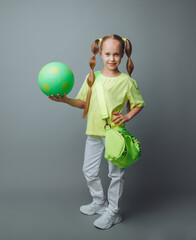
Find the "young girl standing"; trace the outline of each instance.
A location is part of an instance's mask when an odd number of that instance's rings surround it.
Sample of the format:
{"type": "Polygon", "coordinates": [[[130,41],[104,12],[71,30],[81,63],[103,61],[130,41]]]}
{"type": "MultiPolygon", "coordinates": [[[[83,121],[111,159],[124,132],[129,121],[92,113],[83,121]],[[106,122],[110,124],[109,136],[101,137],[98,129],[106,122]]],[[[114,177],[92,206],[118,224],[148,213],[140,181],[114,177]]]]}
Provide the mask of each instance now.
{"type": "Polygon", "coordinates": [[[82,86],[75,99],[70,99],[64,94],[62,98],[59,94],[57,99],[53,95],[49,98],[54,101],[66,103],[74,107],[84,109],[83,118],[85,118],[88,113],[86,132],[87,136],[85,148],[83,168],[83,172],[86,179],[89,190],[92,197],[92,201],[90,204],[81,206],[80,211],[84,214],[89,215],[98,214],[102,215],[94,221],[94,226],[101,229],[107,229],[116,224],[122,221],[122,217],[119,212],[120,208],[119,203],[122,195],[124,183],[123,174],[124,176],[125,169],[120,168],[109,161],[108,164],[109,171],[108,175],[111,179],[107,194],[107,199],[104,194],[99,173],[100,164],[104,154],[105,144],[105,123],[102,119],[101,110],[99,104],[98,95],[96,89],[96,82],[94,70],[96,63],[96,55],[99,51],[104,64],[103,68],[100,72],[101,76],[105,100],[109,116],[108,122],[112,128],[124,127],[126,122],[132,119],[145,105],[145,103],[138,89],[136,81],[131,76],[134,66],[130,57],[132,50],[132,46],[129,40],[116,35],[109,35],[100,39],[96,39],[93,43],[91,47],[94,56],[88,61],[92,71],[87,76],[82,86]],[[120,72],[118,68],[124,53],[125,52],[128,58],[127,63],[127,74],[120,72]],[[123,115],[121,113],[126,102],[127,102],[127,114],[123,115]]]}

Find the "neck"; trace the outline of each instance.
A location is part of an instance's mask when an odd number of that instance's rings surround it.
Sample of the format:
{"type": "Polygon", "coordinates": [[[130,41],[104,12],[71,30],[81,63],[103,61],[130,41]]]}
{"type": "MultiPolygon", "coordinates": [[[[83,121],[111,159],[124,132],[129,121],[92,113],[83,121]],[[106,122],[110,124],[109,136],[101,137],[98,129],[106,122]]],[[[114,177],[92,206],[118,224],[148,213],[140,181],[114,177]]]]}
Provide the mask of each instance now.
{"type": "Polygon", "coordinates": [[[106,76],[116,76],[120,75],[120,71],[118,69],[112,70],[108,70],[110,69],[103,68],[101,71],[102,74],[106,76]]]}

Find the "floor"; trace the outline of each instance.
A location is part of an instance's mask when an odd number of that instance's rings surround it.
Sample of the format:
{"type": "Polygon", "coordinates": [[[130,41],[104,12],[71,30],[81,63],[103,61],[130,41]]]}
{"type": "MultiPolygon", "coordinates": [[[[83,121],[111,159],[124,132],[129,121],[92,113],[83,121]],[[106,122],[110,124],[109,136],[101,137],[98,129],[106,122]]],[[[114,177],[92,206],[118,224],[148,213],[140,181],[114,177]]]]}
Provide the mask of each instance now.
{"type": "Polygon", "coordinates": [[[167,199],[157,199],[145,201],[132,201],[132,204],[127,205],[127,202],[123,205],[122,210],[124,221],[107,230],[102,230],[96,229],[93,225],[93,221],[100,215],[86,216],[79,212],[80,205],[84,203],[88,203],[89,199],[84,197],[83,202],[78,198],[77,193],[71,193],[66,195],[61,192],[53,193],[25,193],[18,194],[10,193],[1,194],[0,203],[0,240],[72,240],[76,239],[93,240],[103,239],[149,240],[196,240],[196,196],[182,197],[171,197],[167,199]]]}

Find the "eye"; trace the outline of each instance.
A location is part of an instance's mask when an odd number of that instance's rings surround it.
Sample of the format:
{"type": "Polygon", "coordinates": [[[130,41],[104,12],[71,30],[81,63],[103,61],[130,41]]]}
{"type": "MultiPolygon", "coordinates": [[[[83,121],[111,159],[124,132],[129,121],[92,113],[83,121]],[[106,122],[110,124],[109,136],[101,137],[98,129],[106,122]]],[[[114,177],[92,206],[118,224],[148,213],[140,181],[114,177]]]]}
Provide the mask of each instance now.
{"type": "Polygon", "coordinates": [[[109,54],[110,53],[106,53],[107,57],[109,54]]]}

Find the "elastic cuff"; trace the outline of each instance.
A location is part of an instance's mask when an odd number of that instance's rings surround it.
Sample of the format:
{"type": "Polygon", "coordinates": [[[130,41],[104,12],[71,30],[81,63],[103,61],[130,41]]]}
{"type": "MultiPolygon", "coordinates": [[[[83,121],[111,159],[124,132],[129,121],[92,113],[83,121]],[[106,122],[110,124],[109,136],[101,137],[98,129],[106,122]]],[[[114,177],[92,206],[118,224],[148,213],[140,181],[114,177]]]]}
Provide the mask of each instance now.
{"type": "Polygon", "coordinates": [[[100,203],[100,201],[98,202],[93,199],[93,203],[94,202],[99,205],[104,205],[106,202],[106,200],[102,200],[100,203]]]}
{"type": "Polygon", "coordinates": [[[119,212],[119,210],[116,210],[109,205],[108,206],[106,209],[109,213],[113,215],[119,212]]]}

